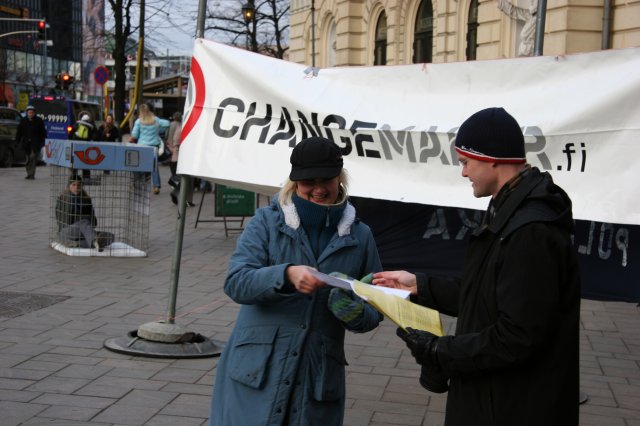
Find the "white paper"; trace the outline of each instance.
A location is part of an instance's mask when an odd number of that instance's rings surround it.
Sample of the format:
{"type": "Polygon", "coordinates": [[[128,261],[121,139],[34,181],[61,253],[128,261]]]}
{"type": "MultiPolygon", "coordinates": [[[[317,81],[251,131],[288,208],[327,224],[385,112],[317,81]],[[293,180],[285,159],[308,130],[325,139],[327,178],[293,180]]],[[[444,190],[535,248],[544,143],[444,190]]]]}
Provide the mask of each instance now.
{"type": "MultiPolygon", "coordinates": [[[[325,274],[316,270],[311,268],[307,268],[312,275],[323,282],[331,286],[353,291],[361,297],[366,300],[368,299],[359,294],[354,288],[353,284],[354,280],[344,279],[325,274]]],[[[405,290],[372,285],[371,288],[381,292],[399,297],[403,299],[409,299],[410,291],[405,290]]]]}

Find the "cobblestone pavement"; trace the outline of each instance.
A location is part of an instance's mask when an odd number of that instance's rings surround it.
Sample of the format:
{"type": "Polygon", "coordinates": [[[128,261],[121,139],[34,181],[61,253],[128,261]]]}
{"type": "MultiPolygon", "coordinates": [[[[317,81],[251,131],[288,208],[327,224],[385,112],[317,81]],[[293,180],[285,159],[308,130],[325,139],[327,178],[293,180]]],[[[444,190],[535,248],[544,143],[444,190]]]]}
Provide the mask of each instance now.
{"type": "MultiPolygon", "coordinates": [[[[206,425],[217,358],[189,359],[166,359],[135,357],[113,352],[102,347],[106,339],[123,336],[145,323],[166,317],[170,272],[176,225],[176,210],[169,198],[168,167],[161,167],[163,187],[160,195],[152,195],[148,258],[68,257],[48,247],[49,212],[49,170],[39,166],[35,180],[24,180],[24,168],[0,169],[2,236],[0,243],[0,300],[5,306],[0,312],[0,425],[111,425],[182,426],[206,425]]],[[[581,389],[590,399],[580,407],[581,425],[640,426],[640,330],[639,309],[634,303],[583,301],[581,336],[581,389]]],[[[432,394],[421,388],[417,380],[419,370],[395,334],[395,327],[387,320],[380,328],[363,335],[349,334],[347,343],[348,375],[346,425],[442,425],[446,396],[432,394]]],[[[197,207],[188,209],[177,302],[177,324],[217,341],[226,342],[239,308],[224,295],[222,288],[228,258],[235,244],[235,236],[226,238],[221,223],[204,223],[193,229],[197,207]]],[[[213,215],[213,196],[204,199],[203,215],[213,215]]],[[[446,328],[451,332],[454,322],[445,318],[446,328]]],[[[193,199],[200,205],[199,193],[193,199]]],[[[523,399],[537,396],[522,394],[523,399]]]]}

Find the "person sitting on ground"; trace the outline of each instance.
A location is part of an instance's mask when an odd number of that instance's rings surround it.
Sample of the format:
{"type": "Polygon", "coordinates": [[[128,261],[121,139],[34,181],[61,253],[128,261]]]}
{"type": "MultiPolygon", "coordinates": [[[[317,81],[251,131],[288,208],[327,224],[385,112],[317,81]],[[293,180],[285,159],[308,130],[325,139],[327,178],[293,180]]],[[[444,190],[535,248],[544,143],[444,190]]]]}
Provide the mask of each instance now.
{"type": "Polygon", "coordinates": [[[113,239],[113,235],[109,233],[96,231],[97,221],[91,198],[88,194],[82,187],[82,179],[80,175],[72,174],[69,179],[67,188],[58,198],[56,205],[56,219],[58,223],[60,240],[66,247],[94,248],[102,251],[104,247],[110,244],[113,239]]]}

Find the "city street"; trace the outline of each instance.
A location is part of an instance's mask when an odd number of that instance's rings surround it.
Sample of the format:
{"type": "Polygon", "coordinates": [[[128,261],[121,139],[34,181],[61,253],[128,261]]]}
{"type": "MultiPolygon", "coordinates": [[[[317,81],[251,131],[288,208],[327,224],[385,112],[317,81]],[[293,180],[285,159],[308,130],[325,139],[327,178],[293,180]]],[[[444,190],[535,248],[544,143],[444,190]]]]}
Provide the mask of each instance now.
{"type": "MultiPolygon", "coordinates": [[[[177,210],[169,198],[169,167],[161,167],[163,189],[159,195],[151,195],[149,245],[147,258],[69,257],[48,247],[50,196],[49,166],[40,166],[34,180],[26,180],[24,167],[0,168],[2,235],[0,242],[0,409],[2,426],[25,425],[114,425],[177,426],[206,425],[218,358],[174,359],[135,357],[104,349],[104,340],[122,336],[148,322],[166,317],[177,210]]],[[[413,425],[443,426],[446,396],[429,393],[418,384],[419,368],[387,319],[378,329],[364,335],[347,335],[347,406],[345,426],[413,425]]],[[[581,328],[581,389],[589,398],[580,408],[580,426],[640,426],[640,309],[635,303],[583,301],[581,328]]],[[[193,197],[198,206],[188,208],[177,301],[176,324],[223,343],[231,332],[238,308],[222,291],[228,259],[235,245],[235,236],[226,237],[222,223],[194,223],[201,196],[198,192],[193,197]]],[[[210,220],[213,215],[213,195],[206,194],[202,213],[210,220]]],[[[453,333],[454,321],[445,317],[446,330],[453,333]]],[[[524,393],[521,397],[535,400],[536,396],[524,393]]]]}

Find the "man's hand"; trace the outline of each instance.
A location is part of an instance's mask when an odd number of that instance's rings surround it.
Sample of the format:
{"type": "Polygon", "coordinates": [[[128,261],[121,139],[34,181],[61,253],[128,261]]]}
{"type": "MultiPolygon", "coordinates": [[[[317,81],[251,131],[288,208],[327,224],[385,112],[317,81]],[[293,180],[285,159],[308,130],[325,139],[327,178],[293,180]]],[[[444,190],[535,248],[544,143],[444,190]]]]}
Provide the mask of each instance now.
{"type": "Polygon", "coordinates": [[[396,333],[398,337],[405,341],[413,356],[420,365],[428,365],[434,363],[437,365],[437,360],[435,352],[438,337],[435,335],[426,331],[418,330],[411,328],[407,328],[405,332],[402,328],[398,328],[396,333]]]}
{"type": "Polygon", "coordinates": [[[448,391],[448,379],[443,374],[438,361],[437,352],[438,337],[429,332],[407,328],[407,332],[398,327],[397,335],[404,340],[418,364],[422,365],[419,383],[426,389],[435,393],[442,393],[448,391]]]}
{"type": "Polygon", "coordinates": [[[411,294],[417,294],[417,280],[415,275],[406,271],[384,271],[373,274],[373,284],[385,287],[396,288],[410,291],[411,294]]]}
{"type": "Polygon", "coordinates": [[[309,266],[301,265],[291,265],[286,270],[286,278],[289,283],[293,285],[298,292],[306,294],[310,294],[322,287],[326,286],[326,284],[315,277],[308,271],[309,266]]]}

